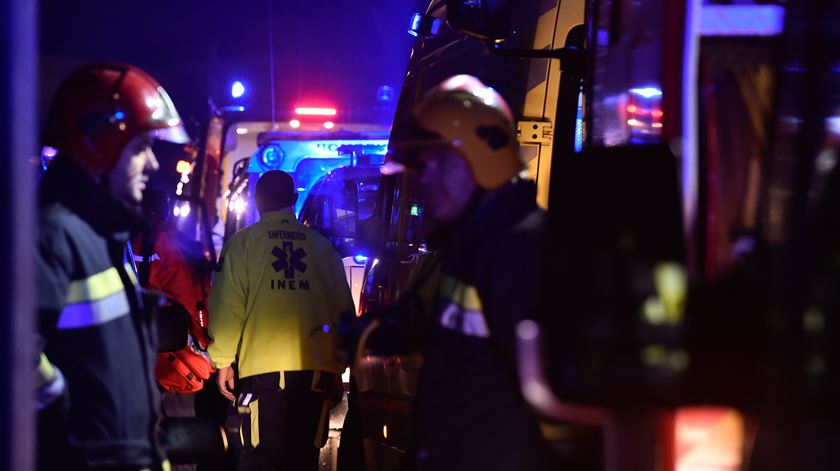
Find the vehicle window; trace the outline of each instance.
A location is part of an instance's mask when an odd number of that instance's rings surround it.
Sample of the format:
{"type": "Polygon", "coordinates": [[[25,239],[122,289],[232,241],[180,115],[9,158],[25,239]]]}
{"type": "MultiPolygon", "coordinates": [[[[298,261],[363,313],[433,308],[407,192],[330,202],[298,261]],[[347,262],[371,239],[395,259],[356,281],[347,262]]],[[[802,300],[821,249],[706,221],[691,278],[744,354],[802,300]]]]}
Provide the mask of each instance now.
{"type": "Polygon", "coordinates": [[[300,194],[301,202],[305,200],[306,193],[314,184],[332,171],[340,167],[350,164],[350,157],[345,158],[308,158],[301,160],[296,167],[293,173],[296,185],[300,194]]]}
{"type": "Polygon", "coordinates": [[[394,243],[398,241],[398,237],[400,224],[400,197],[403,178],[398,178],[395,183],[393,190],[393,195],[392,199],[391,212],[389,220],[388,232],[388,236],[387,240],[394,243]]]}
{"type": "Polygon", "coordinates": [[[397,179],[393,193],[393,201],[389,226],[389,233],[388,242],[395,243],[399,241],[398,236],[400,230],[405,230],[403,242],[412,245],[422,244],[425,240],[425,234],[423,228],[423,203],[419,195],[415,178],[408,177],[397,179]],[[405,201],[401,201],[401,192],[405,192],[405,201]]]}
{"type": "Polygon", "coordinates": [[[378,176],[360,180],[358,183],[358,202],[359,220],[365,220],[373,216],[377,196],[377,192],[380,182],[380,178],[378,176]]]}
{"type": "Polygon", "coordinates": [[[358,204],[358,197],[357,193],[356,182],[352,180],[333,182],[334,191],[333,192],[337,197],[335,212],[335,235],[339,237],[348,238],[354,238],[356,230],[356,223],[358,204]]]}

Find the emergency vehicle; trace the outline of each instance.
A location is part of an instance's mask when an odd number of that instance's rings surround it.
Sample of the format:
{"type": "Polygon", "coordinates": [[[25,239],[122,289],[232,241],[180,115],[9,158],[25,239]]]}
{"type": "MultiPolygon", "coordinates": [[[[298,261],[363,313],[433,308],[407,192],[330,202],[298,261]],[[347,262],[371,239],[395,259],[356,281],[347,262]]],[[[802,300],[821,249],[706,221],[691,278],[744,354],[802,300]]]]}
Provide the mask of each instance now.
{"type": "MultiPolygon", "coordinates": [[[[229,186],[223,195],[226,205],[223,222],[226,237],[258,219],[257,209],[253,203],[253,190],[260,175],[269,170],[282,170],[293,176],[297,185],[298,201],[294,210],[299,215],[313,185],[330,172],[340,167],[357,165],[360,149],[367,156],[375,154],[384,156],[389,132],[388,127],[353,123],[334,123],[328,121],[330,128],[313,126],[308,128],[302,123],[293,128],[290,124],[280,124],[279,129],[258,134],[256,141],[258,148],[253,154],[234,163],[229,186]]],[[[238,133],[243,134],[245,127],[236,127],[238,133]]],[[[334,110],[320,111],[330,113],[334,110]]]]}
{"type": "Polygon", "coordinates": [[[367,111],[344,111],[332,105],[303,101],[287,110],[268,110],[258,106],[216,106],[211,99],[208,119],[202,126],[203,130],[190,158],[179,162],[176,171],[182,176],[175,189],[176,198],[180,200],[173,209],[174,216],[179,218],[179,227],[203,242],[210,258],[215,259],[226,237],[257,220],[258,214],[252,197],[254,185],[261,175],[267,170],[283,170],[295,178],[299,199],[294,212],[299,213],[313,184],[332,170],[343,166],[356,164],[359,155],[385,154],[391,125],[383,116],[390,115],[389,108],[383,105],[367,111]]]}
{"type": "MultiPolygon", "coordinates": [[[[417,37],[397,105],[390,143],[398,142],[403,124],[408,117],[415,102],[427,90],[451,75],[464,73],[474,75],[501,93],[507,100],[518,120],[519,142],[529,177],[537,181],[538,201],[544,208],[548,203],[552,155],[556,139],[572,146],[582,144],[583,137],[579,123],[579,85],[571,92],[571,108],[558,118],[558,103],[561,98],[563,73],[558,62],[547,59],[528,60],[491,54],[483,41],[467,37],[455,31],[447,21],[447,11],[462,2],[435,1],[423,3],[411,24],[410,33],[417,37]]],[[[353,372],[354,378],[351,405],[360,409],[360,437],[343,437],[364,449],[365,466],[370,470],[399,469],[411,447],[411,407],[422,359],[418,354],[379,358],[362,349],[353,372]]],[[[423,204],[415,187],[416,183],[404,175],[383,177],[374,217],[379,229],[380,243],[368,261],[361,299],[360,315],[394,305],[399,297],[435,255],[429,252],[426,239],[428,221],[423,219],[423,204]]],[[[516,14],[507,16],[514,34],[508,41],[510,48],[525,50],[562,48],[576,25],[584,23],[585,1],[573,2],[517,2],[516,14]]],[[[572,33],[579,40],[583,35],[572,33]]]]}
{"type": "Polygon", "coordinates": [[[338,167],[326,174],[312,185],[300,210],[299,219],[303,224],[316,230],[330,241],[343,259],[347,278],[357,311],[359,307],[359,297],[361,292],[365,265],[369,258],[371,232],[375,230],[373,216],[381,177],[380,170],[384,162],[384,154],[367,154],[369,145],[356,145],[339,149],[340,155],[353,154],[351,164],[338,167]]]}

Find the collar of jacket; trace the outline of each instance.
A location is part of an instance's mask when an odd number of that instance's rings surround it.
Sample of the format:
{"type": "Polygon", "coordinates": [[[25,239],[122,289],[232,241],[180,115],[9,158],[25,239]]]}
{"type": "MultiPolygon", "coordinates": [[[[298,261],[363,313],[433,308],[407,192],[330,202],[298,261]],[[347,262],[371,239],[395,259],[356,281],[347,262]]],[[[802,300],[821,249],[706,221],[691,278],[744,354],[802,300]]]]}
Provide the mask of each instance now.
{"type": "Polygon", "coordinates": [[[265,212],[260,215],[260,221],[278,221],[287,220],[291,223],[296,223],[297,219],[293,211],[289,208],[279,210],[275,211],[271,211],[265,212]]]}
{"type": "Polygon", "coordinates": [[[536,207],[536,185],[531,181],[517,178],[489,194],[473,208],[462,220],[456,230],[468,238],[474,237],[476,233],[511,226],[520,220],[536,207]]]}
{"type": "Polygon", "coordinates": [[[478,194],[479,199],[470,203],[464,214],[456,221],[448,223],[438,223],[428,238],[429,247],[436,249],[468,243],[483,234],[514,224],[536,207],[536,186],[532,181],[515,178],[493,192],[478,194]]]}
{"type": "Polygon", "coordinates": [[[129,207],[112,196],[110,192],[71,160],[57,156],[50,165],[42,180],[40,190],[40,205],[46,205],[52,203],[62,204],[90,225],[96,232],[105,237],[114,238],[122,242],[128,239],[129,235],[142,229],[145,223],[139,211],[129,207]]]}

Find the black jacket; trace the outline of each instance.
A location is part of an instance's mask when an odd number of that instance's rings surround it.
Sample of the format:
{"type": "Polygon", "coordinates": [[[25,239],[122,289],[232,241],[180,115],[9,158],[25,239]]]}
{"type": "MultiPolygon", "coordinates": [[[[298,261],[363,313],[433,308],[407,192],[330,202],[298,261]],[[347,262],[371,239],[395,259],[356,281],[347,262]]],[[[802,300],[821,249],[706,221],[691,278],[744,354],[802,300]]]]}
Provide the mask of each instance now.
{"type": "Polygon", "coordinates": [[[442,247],[442,277],[437,314],[433,317],[423,353],[424,357],[415,403],[417,469],[539,470],[546,466],[548,449],[539,431],[537,419],[524,400],[519,390],[515,364],[515,329],[517,322],[525,318],[535,318],[546,242],[546,214],[535,204],[535,186],[529,181],[515,181],[503,187],[478,204],[454,230],[449,241],[442,247]]]}
{"type": "MultiPolygon", "coordinates": [[[[39,456],[51,458],[67,453],[88,465],[155,466],[161,457],[156,437],[156,427],[158,398],[153,377],[155,347],[153,324],[143,307],[134,272],[126,256],[126,244],[130,232],[142,224],[139,215],[116,200],[76,164],[59,157],[49,167],[41,183],[37,270],[39,318],[39,332],[44,342],[46,356],[64,373],[67,383],[66,409],[63,423],[51,422],[49,426],[64,431],[52,435],[51,443],[39,443],[39,456]],[[65,436],[66,443],[57,443],[65,436]]],[[[39,430],[39,436],[50,436],[49,430],[39,430]]]]}

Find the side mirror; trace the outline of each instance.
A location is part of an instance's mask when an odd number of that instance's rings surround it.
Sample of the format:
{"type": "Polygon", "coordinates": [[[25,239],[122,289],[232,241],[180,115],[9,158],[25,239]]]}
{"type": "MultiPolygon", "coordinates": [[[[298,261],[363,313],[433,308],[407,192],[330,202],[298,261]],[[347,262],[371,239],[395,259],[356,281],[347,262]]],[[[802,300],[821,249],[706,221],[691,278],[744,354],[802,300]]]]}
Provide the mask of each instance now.
{"type": "Polygon", "coordinates": [[[511,24],[513,12],[513,0],[447,0],[447,21],[452,28],[460,33],[486,41],[497,43],[503,42],[511,34],[511,24]]]}

